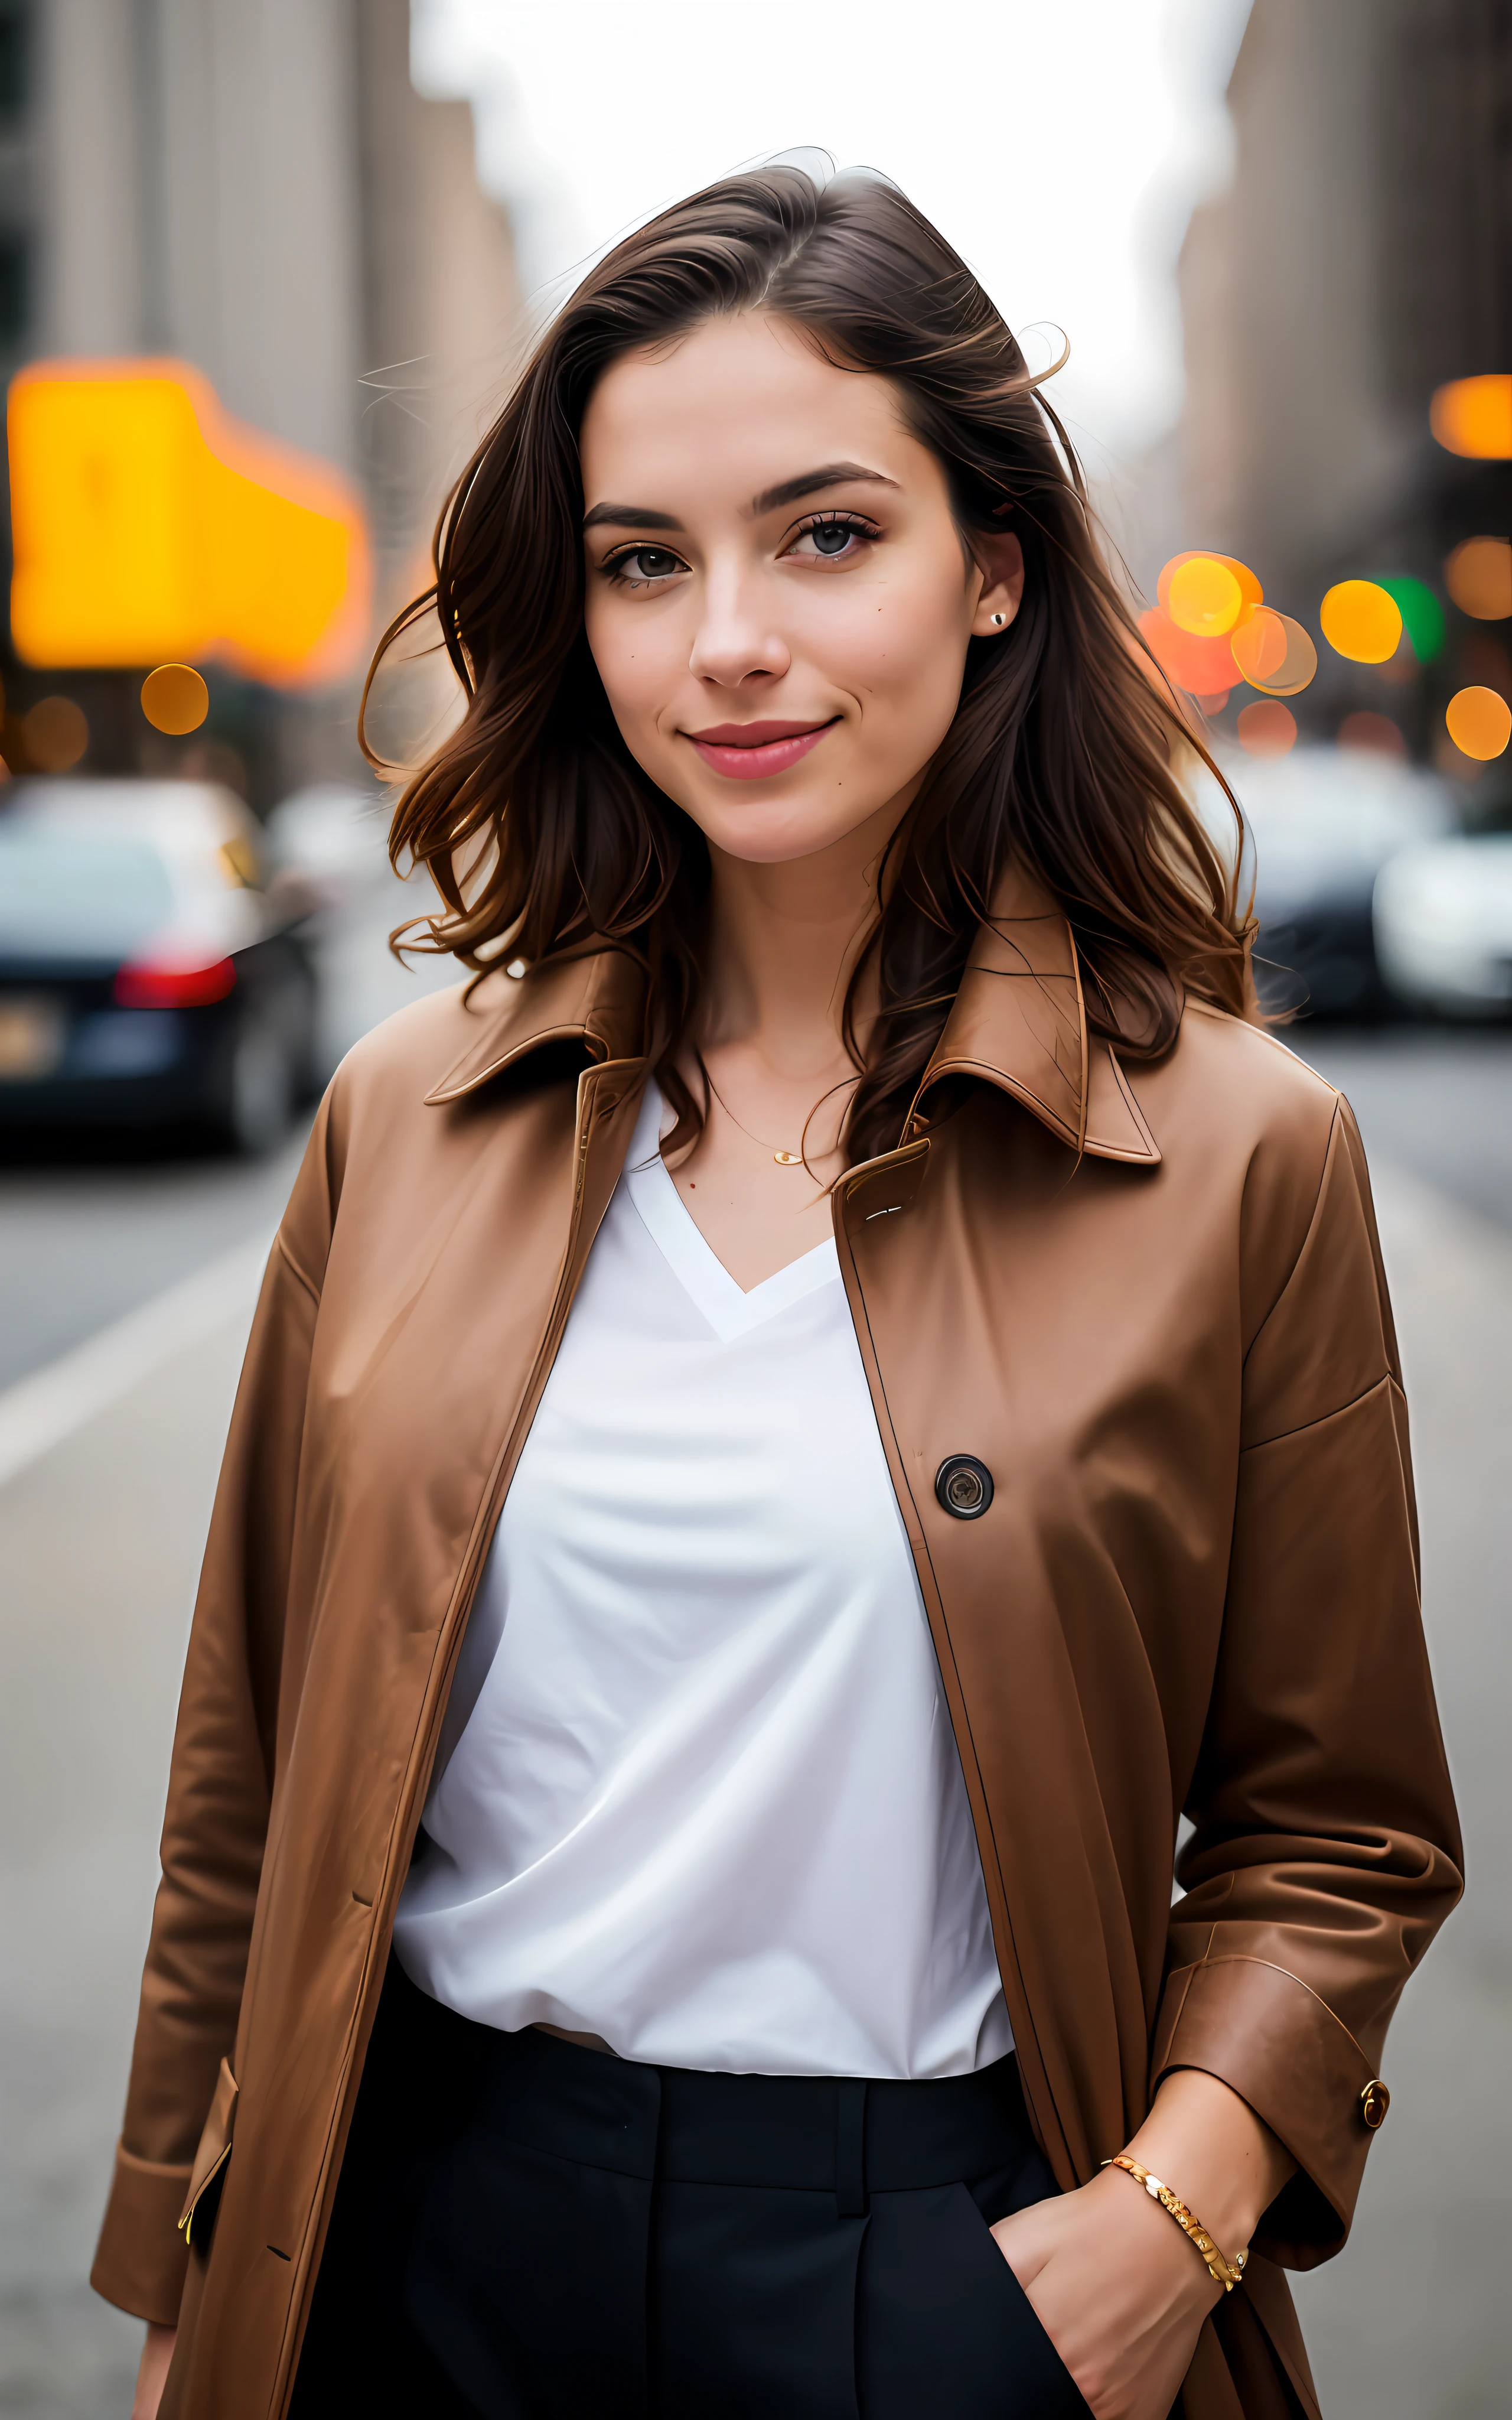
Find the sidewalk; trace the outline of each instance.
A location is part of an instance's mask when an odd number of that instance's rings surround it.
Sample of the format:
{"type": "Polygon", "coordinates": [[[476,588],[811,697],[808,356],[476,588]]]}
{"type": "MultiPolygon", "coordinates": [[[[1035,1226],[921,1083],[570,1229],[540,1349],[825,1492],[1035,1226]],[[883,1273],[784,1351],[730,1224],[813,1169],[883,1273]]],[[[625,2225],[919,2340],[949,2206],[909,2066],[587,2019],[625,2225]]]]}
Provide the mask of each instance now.
{"type": "Polygon", "coordinates": [[[127,2420],[143,2332],[91,2293],[85,2282],[121,2109],[141,1965],[157,1876],[157,1844],[179,1675],[205,1530],[250,1311],[186,1352],[0,1489],[0,1568],[7,1574],[0,1642],[0,2411],[20,2420],[127,2420]]]}
{"type": "Polygon", "coordinates": [[[1343,2258],[1295,2282],[1326,2420],[1504,2420],[1512,2408],[1512,2301],[1505,2285],[1505,2248],[1512,2232],[1512,1755],[1507,1735],[1512,1699],[1512,1240],[1400,1172],[1375,1170],[1378,1211],[1398,1321],[1412,1415],[1424,1550],[1425,1612],[1435,1678],[1467,1841],[1468,1895],[1407,1993],[1388,2041],[1383,2071],[1394,2094],[1391,2115],[1371,2155],[1351,2242],[1343,2258]]]}

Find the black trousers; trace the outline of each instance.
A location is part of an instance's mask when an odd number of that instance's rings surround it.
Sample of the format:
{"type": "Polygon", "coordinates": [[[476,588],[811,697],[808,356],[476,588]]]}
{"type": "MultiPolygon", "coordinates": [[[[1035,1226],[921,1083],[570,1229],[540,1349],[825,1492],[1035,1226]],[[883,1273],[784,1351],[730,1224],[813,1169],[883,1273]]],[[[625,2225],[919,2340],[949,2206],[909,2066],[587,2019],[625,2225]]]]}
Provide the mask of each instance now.
{"type": "Polygon", "coordinates": [[[502,2034],[455,2016],[415,1990],[391,1962],[298,2372],[293,2420],[353,2412],[426,2420],[1086,2420],[1088,2408],[988,2231],[991,2222],[1055,2191],[1029,2131],[1012,2057],[976,2076],[918,2084],[711,2074],[624,2062],[537,2032],[502,2034]]]}

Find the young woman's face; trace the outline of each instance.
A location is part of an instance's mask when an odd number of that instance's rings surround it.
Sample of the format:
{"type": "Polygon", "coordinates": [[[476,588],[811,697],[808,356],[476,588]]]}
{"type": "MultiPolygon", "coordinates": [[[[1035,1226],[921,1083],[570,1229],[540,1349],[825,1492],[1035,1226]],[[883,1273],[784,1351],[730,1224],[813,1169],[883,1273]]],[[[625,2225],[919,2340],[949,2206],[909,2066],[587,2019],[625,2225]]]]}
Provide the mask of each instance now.
{"type": "Polygon", "coordinates": [[[878,847],[905,809],[956,711],[969,638],[999,636],[1017,609],[1024,572],[1016,540],[993,540],[981,564],[966,561],[941,465],[903,426],[897,396],[884,378],[830,365],[789,325],[756,313],[707,321],[669,349],[627,355],[607,372],[591,398],[581,432],[589,644],[623,738],[641,768],[729,856],[766,863],[809,857],[873,824],[878,847]]]}

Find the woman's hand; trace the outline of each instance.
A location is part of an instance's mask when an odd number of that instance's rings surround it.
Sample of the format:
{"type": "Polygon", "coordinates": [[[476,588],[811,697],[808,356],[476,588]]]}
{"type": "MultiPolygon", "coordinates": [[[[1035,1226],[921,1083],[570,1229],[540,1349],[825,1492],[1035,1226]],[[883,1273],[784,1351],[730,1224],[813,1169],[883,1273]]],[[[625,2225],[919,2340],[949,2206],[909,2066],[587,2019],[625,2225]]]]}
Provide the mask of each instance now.
{"type": "Polygon", "coordinates": [[[1170,2219],[1127,2175],[1108,2170],[1079,2191],[1031,2206],[998,2223],[992,2230],[1052,2341],[1098,2420],[1166,2420],[1190,2364],[1202,2321],[1222,2295],[1195,2249],[1170,2219]]]}
{"type": "MultiPolygon", "coordinates": [[[[1059,2354],[1098,2420],[1166,2420],[1195,2350],[1202,2321],[1223,2295],[1195,2247],[1168,2213],[1124,2172],[1107,2169],[1080,2190],[1030,2207],[998,2222],[992,2231],[1059,2354]]],[[[1239,2096],[1211,2075],[1184,2069],[1165,2079],[1149,2119],[1128,2146],[1130,2153],[1184,2200],[1230,2259],[1247,2245],[1254,2227],[1295,2168],[1288,2154],[1239,2096]]]]}
{"type": "Polygon", "coordinates": [[[175,2346],[177,2329],[148,2323],[137,2378],[131,2420],[155,2420],[175,2346]]]}

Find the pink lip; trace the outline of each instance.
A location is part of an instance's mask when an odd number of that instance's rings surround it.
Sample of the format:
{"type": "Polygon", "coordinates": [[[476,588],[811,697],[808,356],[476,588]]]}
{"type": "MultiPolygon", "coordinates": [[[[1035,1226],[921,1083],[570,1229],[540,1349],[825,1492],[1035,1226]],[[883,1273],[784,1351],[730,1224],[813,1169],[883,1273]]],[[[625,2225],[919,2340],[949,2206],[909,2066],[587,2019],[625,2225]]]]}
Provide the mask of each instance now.
{"type": "Polygon", "coordinates": [[[768,721],[712,726],[704,732],[687,734],[702,760],[712,769],[728,778],[749,781],[780,774],[810,752],[838,718],[813,724],[768,721]]]}

